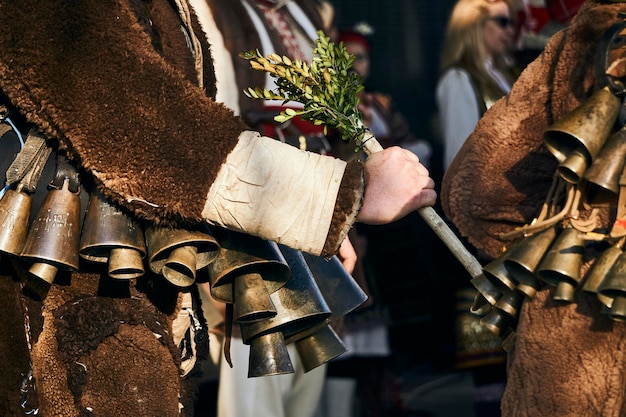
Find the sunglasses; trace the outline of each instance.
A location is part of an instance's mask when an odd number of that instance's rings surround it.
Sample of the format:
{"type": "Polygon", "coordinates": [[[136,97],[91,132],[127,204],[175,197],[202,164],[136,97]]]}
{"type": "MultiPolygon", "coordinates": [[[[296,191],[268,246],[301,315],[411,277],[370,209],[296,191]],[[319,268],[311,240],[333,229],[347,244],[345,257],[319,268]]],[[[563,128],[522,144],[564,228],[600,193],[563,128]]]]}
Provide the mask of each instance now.
{"type": "Polygon", "coordinates": [[[512,27],[514,25],[514,21],[508,17],[504,16],[494,16],[487,19],[493,21],[500,27],[500,28],[505,29],[508,27],[512,27]]]}

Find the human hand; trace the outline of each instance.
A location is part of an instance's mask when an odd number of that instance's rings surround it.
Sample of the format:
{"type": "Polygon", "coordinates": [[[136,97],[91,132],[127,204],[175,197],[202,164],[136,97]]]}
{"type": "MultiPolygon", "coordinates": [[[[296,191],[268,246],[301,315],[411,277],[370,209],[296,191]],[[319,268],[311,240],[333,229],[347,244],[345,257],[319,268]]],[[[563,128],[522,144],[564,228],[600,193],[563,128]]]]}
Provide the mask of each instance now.
{"type": "Polygon", "coordinates": [[[343,266],[349,274],[353,273],[358,257],[355,249],[349,237],[346,237],[343,241],[339,249],[338,257],[341,262],[343,266]]]}
{"type": "Polygon", "coordinates": [[[422,165],[416,155],[408,150],[393,146],[371,154],[367,158],[365,162],[365,179],[366,187],[362,206],[357,216],[357,221],[373,225],[390,223],[399,219],[420,208],[434,205],[437,197],[434,180],[430,176],[427,168],[422,165]]]}

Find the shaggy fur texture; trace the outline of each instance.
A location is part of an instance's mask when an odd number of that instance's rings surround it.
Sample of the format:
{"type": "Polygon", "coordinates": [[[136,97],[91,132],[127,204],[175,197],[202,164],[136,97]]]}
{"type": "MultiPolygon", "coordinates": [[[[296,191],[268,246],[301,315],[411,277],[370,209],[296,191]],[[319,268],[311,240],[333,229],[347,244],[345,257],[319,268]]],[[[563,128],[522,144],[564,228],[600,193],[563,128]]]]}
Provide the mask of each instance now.
{"type": "Polygon", "coordinates": [[[185,390],[179,377],[179,353],[170,336],[171,318],[177,307],[177,291],[165,288],[160,277],[141,279],[137,286],[129,285],[122,291],[100,274],[73,274],[71,286],[54,285],[44,302],[43,318],[47,323],[32,351],[33,369],[37,384],[37,393],[43,416],[90,415],[90,410],[96,415],[120,416],[125,415],[179,415],[179,403],[187,407],[183,415],[192,415],[191,393],[185,390]]]}
{"type": "MultiPolygon", "coordinates": [[[[558,162],[544,147],[542,135],[546,128],[586,100],[595,89],[594,56],[598,42],[606,29],[618,20],[617,13],[626,11],[626,5],[591,1],[586,2],[568,28],[554,36],[542,54],[524,70],[508,96],[495,104],[480,121],[444,177],[441,197],[444,209],[463,235],[475,246],[493,258],[498,256],[507,242],[499,238],[500,234],[527,223],[537,215],[545,198],[558,162]]],[[[526,300],[520,313],[515,347],[509,356],[508,384],[502,403],[503,417],[582,416],[626,416],[626,330],[623,323],[612,322],[601,312],[601,305],[595,297],[587,294],[579,294],[575,304],[560,305],[552,300],[552,290],[544,290],[531,300],[526,300]]],[[[591,263],[596,255],[588,252],[587,257],[591,263]]]]}
{"type": "MultiPolygon", "coordinates": [[[[195,373],[184,379],[179,376],[180,354],[171,337],[171,323],[179,309],[179,292],[161,277],[150,273],[134,281],[117,281],[107,277],[106,266],[81,261],[80,273],[59,272],[52,287],[44,286],[27,276],[28,262],[2,254],[0,261],[0,302],[3,306],[0,345],[0,404],[4,416],[22,416],[36,408],[42,416],[75,416],[100,415],[115,416],[138,415],[193,416],[195,373]]],[[[42,184],[31,197],[35,212],[48,191],[42,184]]],[[[44,184],[54,172],[54,164],[49,165],[42,176],[44,184]]],[[[0,140],[3,145],[13,139],[5,135],[0,140]]],[[[6,158],[0,158],[0,167],[6,170],[6,158]]],[[[84,209],[88,192],[82,192],[84,209]]],[[[11,152],[6,146],[0,146],[2,152],[11,152]]]]}
{"type": "MultiPolygon", "coordinates": [[[[3,272],[0,276],[0,302],[3,307],[2,320],[0,320],[0,333],[6,337],[0,337],[0,354],[2,358],[0,362],[0,408],[5,416],[20,416],[24,414],[21,406],[23,398],[20,389],[21,384],[27,380],[30,360],[27,347],[24,313],[27,308],[27,302],[34,302],[22,298],[19,290],[20,286],[14,282],[10,275],[3,272]]],[[[31,396],[29,401],[25,402],[25,407],[37,406],[37,399],[31,396]]],[[[4,272],[8,266],[5,262],[0,261],[0,267],[4,272]]],[[[32,329],[41,328],[34,321],[30,323],[32,329]]],[[[39,305],[29,306],[36,311],[40,309],[39,305]]]]}
{"type": "MultiPolygon", "coordinates": [[[[166,0],[148,1],[68,1],[61,8],[55,1],[8,1],[0,3],[0,23],[4,29],[0,35],[0,88],[17,108],[49,138],[57,139],[70,158],[87,170],[108,198],[133,211],[136,216],[158,223],[173,225],[199,222],[209,188],[226,158],[237,142],[239,134],[248,127],[223,104],[212,101],[209,96],[214,94],[215,80],[205,36],[198,36],[204,47],[204,91],[193,84],[197,81],[194,62],[190,56],[186,38],[180,28],[179,18],[166,0]],[[200,169],[190,169],[189,160],[200,169]]],[[[343,182],[339,194],[338,207],[348,207],[354,199],[353,183],[361,181],[359,169],[352,169],[356,177],[343,182]]],[[[341,239],[340,235],[332,235],[327,244],[335,252],[341,239]]],[[[342,230],[344,219],[333,218],[333,230],[342,230]]],[[[199,25],[193,20],[193,30],[200,31],[199,25]]]]}
{"type": "MultiPolygon", "coordinates": [[[[212,101],[203,90],[193,85],[197,77],[178,18],[167,1],[148,2],[145,6],[122,1],[70,1],[59,7],[58,3],[45,1],[2,2],[0,18],[4,30],[0,37],[0,87],[16,107],[48,137],[58,138],[63,148],[101,183],[110,198],[123,203],[130,199],[145,200],[158,208],[139,203],[130,206],[138,215],[157,221],[180,222],[181,218],[198,221],[209,187],[226,156],[233,147],[245,125],[222,105],[212,101]],[[203,170],[189,170],[188,162],[191,158],[203,170]]],[[[212,95],[214,82],[210,56],[207,51],[204,61],[205,84],[212,95]]]]}
{"type": "MultiPolygon", "coordinates": [[[[179,15],[170,0],[69,0],[61,3],[49,0],[1,1],[0,11],[0,102],[12,108],[11,116],[23,129],[32,123],[75,163],[85,181],[82,196],[88,196],[90,186],[97,186],[112,201],[129,210],[138,219],[177,227],[193,225],[202,220],[200,215],[210,185],[246,125],[222,104],[214,102],[215,82],[208,45],[204,36],[197,36],[203,48],[204,89],[198,87],[196,62],[192,59],[179,15]]],[[[171,324],[180,309],[180,291],[150,272],[133,281],[115,281],[107,276],[106,269],[81,261],[79,273],[60,272],[51,288],[36,288],[27,277],[28,264],[4,255],[0,260],[0,302],[4,311],[0,325],[0,408],[5,416],[22,416],[25,410],[37,410],[44,417],[103,416],[193,416],[194,373],[180,377],[180,352],[173,342],[171,324]],[[42,302],[36,298],[47,293],[42,302]]],[[[345,218],[345,208],[351,209],[361,183],[362,168],[356,164],[349,166],[344,176],[326,249],[329,254],[336,252],[345,218]]],[[[0,142],[0,167],[3,173],[17,151],[4,136],[0,142]]],[[[45,171],[37,191],[33,196],[35,212],[48,191],[44,187],[54,172],[54,164],[45,171]]],[[[194,15],[189,29],[200,32],[194,15]]]]}

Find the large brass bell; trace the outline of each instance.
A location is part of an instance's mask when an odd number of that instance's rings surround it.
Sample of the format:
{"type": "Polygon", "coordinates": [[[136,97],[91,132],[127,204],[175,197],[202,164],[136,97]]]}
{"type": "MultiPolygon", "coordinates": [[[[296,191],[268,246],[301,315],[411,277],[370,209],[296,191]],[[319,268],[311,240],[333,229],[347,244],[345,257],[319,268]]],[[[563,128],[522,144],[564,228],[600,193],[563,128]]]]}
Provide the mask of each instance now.
{"type": "Polygon", "coordinates": [[[332,313],[332,318],[342,317],[355,309],[367,300],[367,295],[352,276],[346,270],[336,255],[327,260],[320,256],[316,256],[291,249],[281,244],[280,248],[290,264],[289,257],[291,252],[293,256],[302,256],[332,313]]]}
{"type": "Polygon", "coordinates": [[[623,252],[622,248],[618,245],[611,245],[603,251],[601,255],[597,259],[587,274],[582,287],[582,291],[596,294],[598,298],[605,306],[610,308],[613,299],[599,293],[598,290],[599,286],[606,277],[618,258],[623,252]]]}
{"type": "Polygon", "coordinates": [[[506,288],[493,282],[485,273],[483,273],[471,278],[470,282],[476,289],[487,301],[490,305],[494,305],[501,296],[506,288]]]}
{"type": "Polygon", "coordinates": [[[276,308],[270,297],[269,293],[262,275],[256,272],[245,273],[243,272],[233,277],[233,302],[235,319],[239,324],[243,323],[252,322],[265,319],[276,315],[276,308]]]}
{"type": "Polygon", "coordinates": [[[332,313],[304,260],[300,257],[291,260],[296,262],[288,263],[292,273],[284,286],[269,295],[276,309],[277,315],[266,319],[240,325],[243,342],[246,343],[258,335],[279,330],[283,333],[286,340],[295,335],[319,325],[331,317],[332,313]]]}
{"type": "Polygon", "coordinates": [[[81,214],[79,192],[74,193],[69,190],[69,180],[65,179],[61,188],[49,190],[39,211],[31,226],[22,252],[21,257],[34,263],[29,270],[30,275],[52,284],[59,270],[74,271],[79,268],[80,224],[81,214]]]}
{"type": "Polygon", "coordinates": [[[152,271],[161,274],[172,284],[179,287],[187,287],[195,283],[197,271],[207,267],[217,257],[219,246],[208,228],[193,230],[168,228],[151,225],[145,228],[145,236],[148,253],[149,264],[152,271]]]}
{"type": "Polygon", "coordinates": [[[256,377],[285,374],[295,372],[289,355],[283,335],[280,331],[276,331],[260,335],[249,341],[250,349],[248,371],[248,377],[256,377]]]}
{"type": "Polygon", "coordinates": [[[18,256],[20,255],[24,246],[27,237],[32,201],[31,197],[25,193],[9,189],[5,193],[0,200],[0,252],[7,254],[18,256]]]}
{"type": "Polygon", "coordinates": [[[590,165],[583,149],[581,148],[577,148],[570,153],[557,167],[557,171],[562,179],[571,184],[578,184],[586,171],[588,166],[590,165]]]}
{"type": "Polygon", "coordinates": [[[336,256],[326,259],[320,256],[316,256],[293,249],[283,245],[278,246],[292,269],[308,267],[311,274],[323,297],[331,311],[331,317],[318,325],[294,334],[289,334],[285,341],[289,344],[293,342],[301,359],[305,373],[339,356],[348,350],[330,324],[330,320],[342,317],[355,309],[367,299],[367,295],[352,276],[348,273],[336,256]]]}
{"type": "Polygon", "coordinates": [[[583,175],[587,167],[591,165],[609,136],[617,118],[621,105],[621,101],[607,86],[596,91],[583,103],[545,130],[543,137],[546,146],[561,164],[568,162],[561,166],[566,181],[577,182],[583,175]]]}
{"type": "Polygon", "coordinates": [[[109,203],[99,191],[93,191],[91,195],[88,208],[85,216],[81,240],[80,254],[83,258],[93,262],[108,264],[108,273],[112,278],[121,279],[132,279],[143,275],[145,271],[143,260],[146,255],[146,247],[143,229],[139,223],[116,207],[109,203]]]}
{"type": "Polygon", "coordinates": [[[513,329],[514,323],[509,315],[497,309],[494,309],[479,320],[481,325],[488,329],[494,334],[502,338],[506,338],[513,329]]]}
{"type": "Polygon", "coordinates": [[[581,280],[580,270],[581,270],[584,247],[584,241],[583,234],[574,228],[569,227],[562,230],[537,268],[536,272],[540,279],[547,284],[556,287],[553,299],[560,301],[570,302],[574,301],[574,293],[578,284],[581,280]]]}
{"type": "Polygon", "coordinates": [[[258,320],[276,315],[275,305],[269,295],[285,285],[289,277],[290,268],[276,243],[253,236],[231,231],[224,231],[225,235],[219,238],[220,249],[218,255],[208,268],[208,274],[213,298],[224,303],[233,303],[235,320],[241,323],[258,320]]]}
{"type": "Polygon", "coordinates": [[[626,296],[624,294],[613,296],[613,300],[611,305],[609,314],[610,318],[616,321],[622,322],[626,322],[626,296]]]}
{"type": "MultiPolygon", "coordinates": [[[[6,171],[5,178],[7,186],[0,191],[0,252],[14,256],[20,256],[27,238],[33,202],[30,195],[35,192],[43,170],[52,150],[46,143],[46,139],[42,136],[36,128],[31,128],[22,144],[21,148],[6,171]]],[[[58,182],[56,186],[62,186],[58,182]]]]}
{"type": "Polygon", "coordinates": [[[619,182],[623,169],[626,156],[626,129],[622,128],[611,136],[600,152],[598,156],[584,174],[584,177],[587,181],[587,188],[585,194],[587,202],[593,206],[609,206],[616,205],[620,186],[619,182]]]}
{"type": "Polygon", "coordinates": [[[518,283],[510,276],[510,273],[505,264],[505,259],[507,258],[519,241],[517,241],[508,247],[506,251],[488,263],[483,268],[483,274],[490,278],[494,282],[499,282],[501,286],[510,289],[514,289],[518,283]]]}
{"type": "Polygon", "coordinates": [[[600,295],[610,300],[609,305],[609,317],[614,320],[622,322],[626,320],[626,255],[622,252],[617,258],[603,281],[599,285],[597,290],[600,295]]]}
{"type": "Polygon", "coordinates": [[[330,324],[326,322],[312,329],[294,335],[285,341],[288,345],[292,339],[302,363],[304,371],[307,372],[317,367],[322,365],[346,352],[347,348],[330,324]]]}
{"type": "Polygon", "coordinates": [[[479,292],[475,294],[474,299],[471,306],[469,311],[473,314],[478,316],[482,316],[489,312],[492,308],[492,304],[479,292]]]}
{"type": "Polygon", "coordinates": [[[523,301],[523,295],[519,292],[515,290],[508,290],[499,298],[494,307],[494,309],[501,312],[512,319],[514,321],[516,320],[523,301]]]}
{"type": "Polygon", "coordinates": [[[551,227],[533,235],[524,238],[510,250],[505,259],[504,263],[512,278],[517,283],[515,288],[530,298],[534,297],[542,285],[534,272],[552,243],[556,236],[557,232],[556,227],[551,227]]]}

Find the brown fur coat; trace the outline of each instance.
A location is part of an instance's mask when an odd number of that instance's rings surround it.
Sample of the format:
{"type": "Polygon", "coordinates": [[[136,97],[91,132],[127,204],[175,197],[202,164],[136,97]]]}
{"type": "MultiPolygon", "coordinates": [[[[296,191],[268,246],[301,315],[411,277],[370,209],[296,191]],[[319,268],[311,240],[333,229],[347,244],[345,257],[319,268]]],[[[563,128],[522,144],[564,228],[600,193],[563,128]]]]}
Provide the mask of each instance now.
{"type": "MultiPolygon", "coordinates": [[[[198,33],[203,62],[193,60],[180,16],[172,0],[132,0],[0,1],[0,11],[0,101],[12,109],[11,117],[23,128],[34,125],[75,164],[86,183],[98,187],[112,201],[129,210],[137,219],[173,226],[187,226],[199,223],[209,187],[246,125],[222,104],[214,102],[215,83],[209,46],[193,14],[185,29],[198,33]]],[[[180,351],[173,341],[171,323],[180,309],[180,292],[159,276],[148,273],[138,280],[115,282],[97,267],[81,264],[81,273],[59,273],[43,302],[25,293],[27,263],[2,254],[0,258],[0,395],[0,409],[5,416],[20,416],[37,408],[41,416],[193,416],[193,378],[180,377],[180,351]]],[[[50,177],[44,173],[33,198],[41,203],[50,177]]],[[[6,170],[7,147],[8,139],[0,139],[0,167],[6,170]]],[[[330,247],[337,246],[338,234],[330,233],[330,247]]],[[[361,182],[359,169],[353,169],[351,180],[361,182]]],[[[346,216],[334,223],[339,231],[346,216]]]]}
{"type": "Polygon", "coordinates": [[[0,21],[6,29],[0,36],[0,87],[14,105],[48,137],[58,139],[62,148],[104,185],[107,196],[123,204],[133,197],[156,203],[159,209],[147,208],[145,204],[126,204],[138,214],[156,221],[198,220],[208,189],[227,154],[232,149],[245,125],[221,104],[211,101],[215,86],[210,54],[205,49],[203,74],[207,92],[195,87],[197,75],[177,14],[167,1],[147,2],[102,1],[72,2],[60,7],[55,2],[38,1],[34,2],[2,2],[0,21]],[[205,169],[190,170],[188,164],[190,153],[198,167],[205,169]],[[205,144],[211,146],[210,152],[199,152],[205,144]]]}
{"type": "MultiPolygon", "coordinates": [[[[87,187],[94,178],[113,201],[127,201],[130,195],[159,200],[160,209],[146,209],[146,205],[128,205],[136,216],[171,225],[192,224],[200,219],[199,212],[211,181],[245,125],[222,106],[209,100],[215,92],[212,66],[207,43],[200,38],[206,53],[203,67],[205,91],[197,87],[196,69],[180,27],[179,15],[166,0],[147,2],[76,1],[60,5],[54,2],[0,2],[0,19],[6,30],[0,34],[0,88],[12,112],[10,116],[24,129],[32,122],[76,162],[87,187]],[[208,137],[222,152],[197,152],[199,129],[215,134],[208,137]],[[207,169],[190,171],[187,162],[191,156],[207,169]],[[209,117],[214,122],[212,130],[203,129],[209,117]]],[[[0,407],[3,416],[21,416],[36,409],[41,416],[193,416],[194,372],[187,379],[180,376],[181,355],[172,338],[171,324],[179,309],[179,292],[161,277],[150,273],[135,281],[113,282],[101,268],[81,261],[81,273],[59,273],[43,302],[28,292],[26,273],[29,264],[2,254],[0,261],[0,302],[3,306],[0,342],[0,407]]],[[[53,172],[46,168],[33,199],[36,211],[47,191],[45,186],[53,172]]],[[[9,137],[2,137],[2,161],[7,162],[9,137]]]]}
{"type": "MultiPolygon", "coordinates": [[[[587,0],[567,29],[555,35],[540,56],[525,69],[508,96],[497,102],[479,122],[444,177],[441,197],[444,210],[461,232],[472,244],[492,257],[498,256],[507,242],[499,238],[500,234],[527,223],[537,215],[550,185],[558,162],[543,145],[542,134],[546,128],[587,99],[594,90],[594,56],[596,47],[604,31],[618,19],[617,12],[626,12],[626,4],[587,0]]],[[[575,303],[561,305],[551,299],[552,290],[546,289],[524,303],[520,313],[515,346],[509,356],[508,382],[502,403],[503,417],[581,416],[626,416],[626,328],[623,323],[613,322],[601,312],[601,305],[594,295],[579,293],[575,303]]]]}

